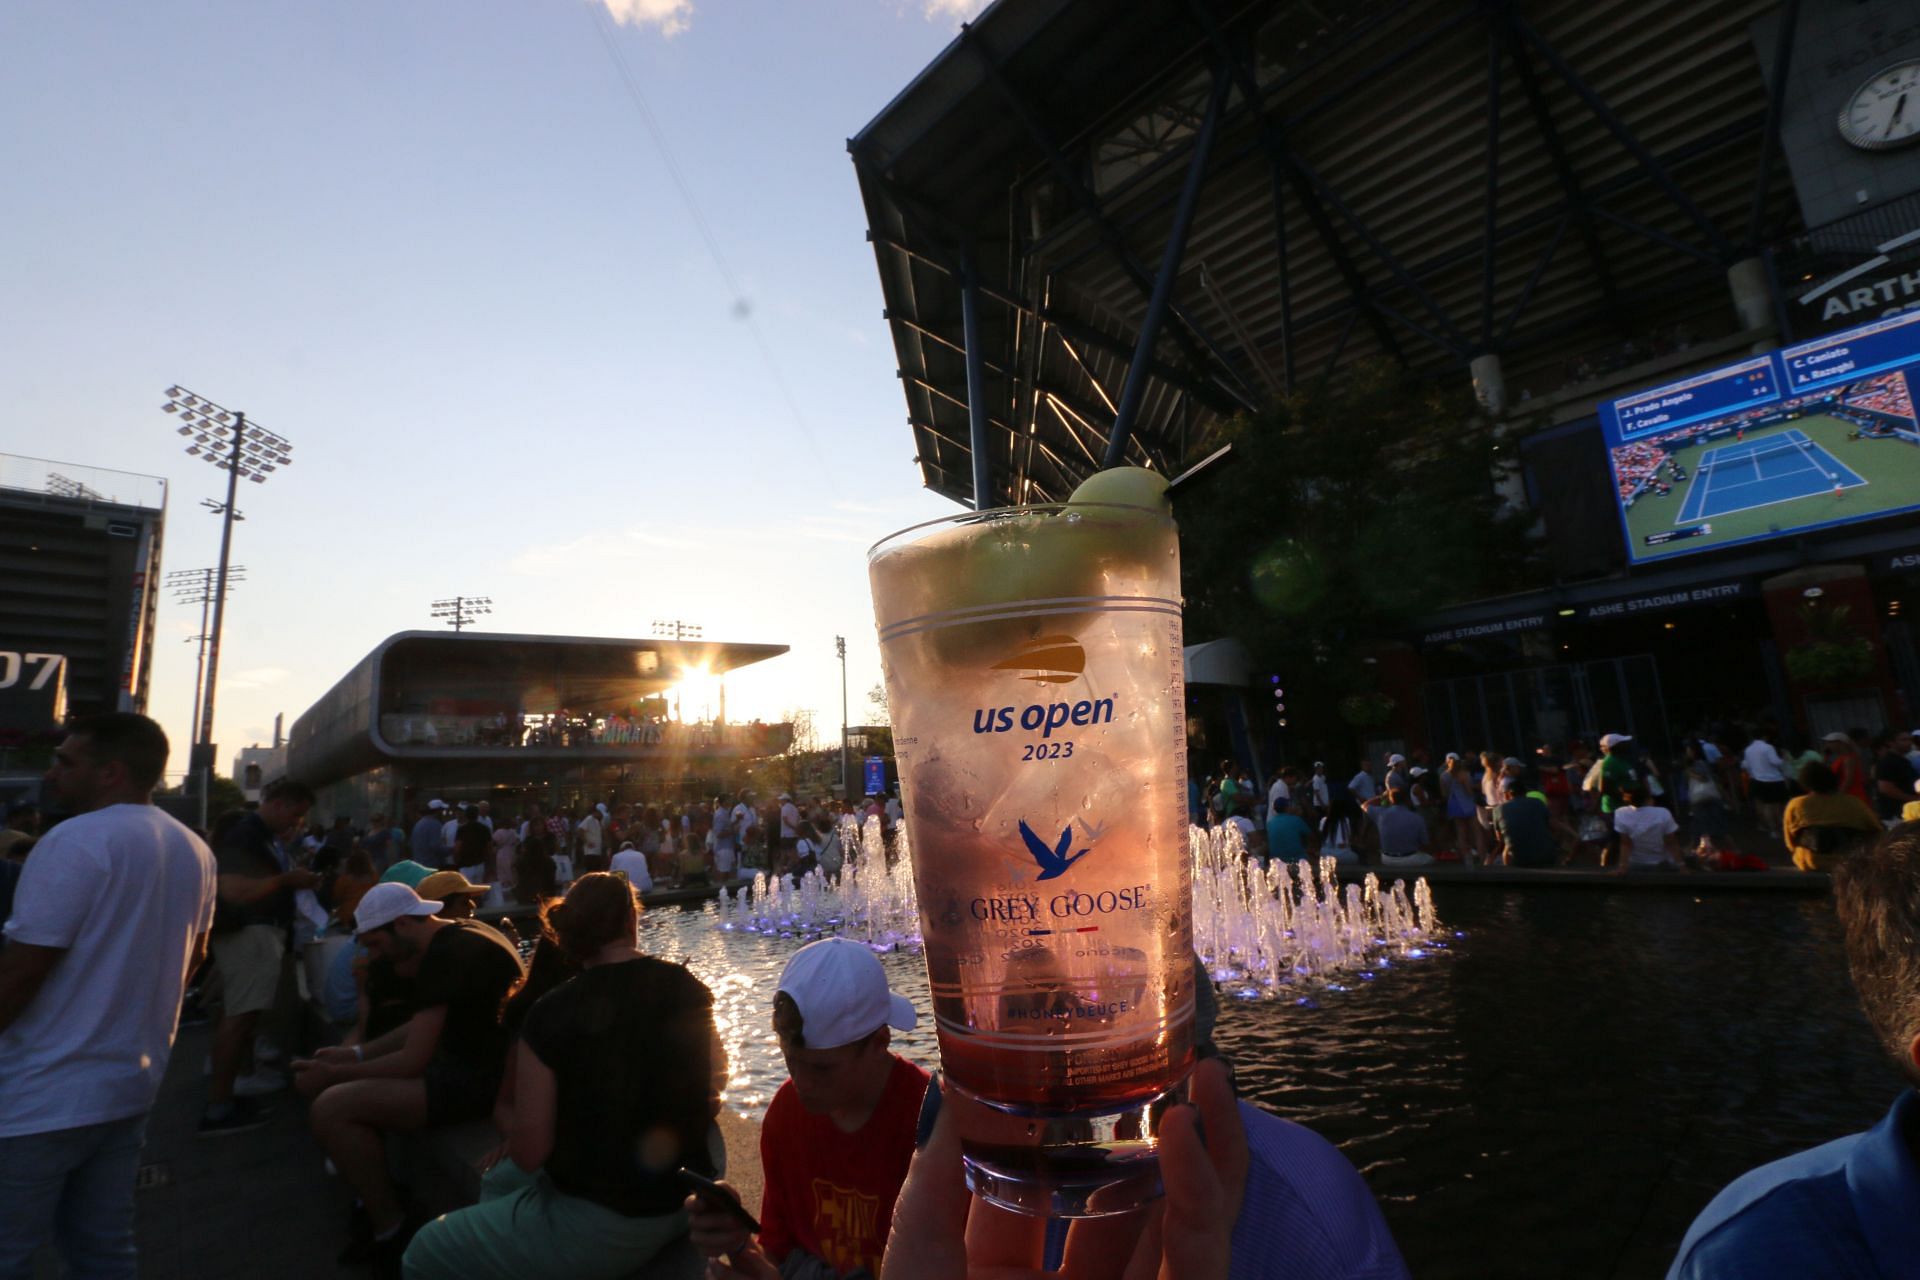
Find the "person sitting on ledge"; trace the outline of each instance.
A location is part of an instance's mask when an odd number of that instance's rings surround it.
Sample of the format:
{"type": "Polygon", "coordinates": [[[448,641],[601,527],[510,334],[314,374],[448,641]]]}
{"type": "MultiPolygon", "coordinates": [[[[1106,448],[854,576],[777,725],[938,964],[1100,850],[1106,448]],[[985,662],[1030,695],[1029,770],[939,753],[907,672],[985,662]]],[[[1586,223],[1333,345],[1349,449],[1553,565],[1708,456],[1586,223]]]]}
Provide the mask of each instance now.
{"type": "Polygon", "coordinates": [[[1406,867],[1430,865],[1434,860],[1427,850],[1428,830],[1424,818],[1409,806],[1407,792],[1396,785],[1386,790],[1384,802],[1373,807],[1370,812],[1379,837],[1380,861],[1386,867],[1406,867]]]}
{"type": "Polygon", "coordinates": [[[548,918],[560,947],[583,971],[541,996],[524,1017],[512,1066],[505,1155],[484,1174],[480,1203],[430,1222],[415,1236],[403,1259],[407,1280],[611,1280],[632,1275],[689,1228],[676,1171],[683,1167],[710,1178],[720,1169],[708,1137],[728,1070],[715,1027],[710,990],[682,966],[641,954],[635,942],[641,902],[626,875],[594,871],[579,878],[548,918]]]}
{"type": "Polygon", "coordinates": [[[1805,793],[1787,803],[1783,820],[1785,842],[1791,851],[1794,865],[1804,871],[1829,870],[1852,850],[1883,832],[1881,821],[1859,798],[1840,792],[1838,775],[1823,762],[1809,762],[1798,772],[1798,780],[1805,793]]]}
{"type": "MultiPolygon", "coordinates": [[[[1920,1092],[1909,1086],[1872,1130],[1842,1138],[1749,1171],[1722,1190],[1689,1227],[1667,1280],[1759,1280],[1834,1277],[1867,1280],[1913,1277],[1920,1262],[1920,1092]]],[[[1910,1085],[1920,1085],[1920,825],[1906,824],[1838,864],[1833,873],[1834,900],[1845,943],[1848,969],[1868,1021],[1910,1085]]]]}
{"type": "Polygon", "coordinates": [[[779,1280],[780,1276],[878,1274],[897,1196],[913,1155],[916,1127],[929,1077],[926,1071],[890,1051],[890,1029],[913,1030],[918,1018],[912,1003],[890,991],[882,964],[864,944],[841,937],[811,943],[794,954],[779,978],[772,1022],[791,1076],[775,1094],[762,1127],[761,1150],[765,1186],[758,1243],[753,1241],[737,1218],[702,1196],[689,1197],[695,1246],[715,1261],[708,1272],[716,1280],[779,1280]]]}
{"type": "Polygon", "coordinates": [[[422,898],[403,883],[378,884],[363,896],[354,916],[359,941],[367,948],[373,963],[390,962],[397,976],[412,980],[413,1013],[405,1024],[365,1044],[321,1049],[313,1059],[294,1062],[296,1087],[313,1100],[309,1124],[333,1163],[361,1199],[368,1236],[351,1241],[342,1261],[371,1261],[391,1271],[405,1246],[405,1218],[385,1161],[385,1133],[452,1124],[488,1115],[502,1074],[505,1043],[499,1022],[501,1006],[524,976],[518,953],[495,927],[470,920],[451,920],[436,915],[443,903],[422,898]]]}
{"type": "Polygon", "coordinates": [[[1641,871],[1678,871],[1682,867],[1677,837],[1679,828],[1670,811],[1662,806],[1648,802],[1647,785],[1643,782],[1635,782],[1620,788],[1616,805],[1612,812],[1614,830],[1620,840],[1620,863],[1614,874],[1641,871]]]}

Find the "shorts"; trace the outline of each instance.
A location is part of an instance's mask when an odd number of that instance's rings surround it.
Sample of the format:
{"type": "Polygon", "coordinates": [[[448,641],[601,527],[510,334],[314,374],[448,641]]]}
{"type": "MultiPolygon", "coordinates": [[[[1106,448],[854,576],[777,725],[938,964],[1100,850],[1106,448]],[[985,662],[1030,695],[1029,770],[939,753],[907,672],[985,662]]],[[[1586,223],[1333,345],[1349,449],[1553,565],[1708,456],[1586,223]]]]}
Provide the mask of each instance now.
{"type": "Polygon", "coordinates": [[[1757,803],[1772,804],[1784,804],[1787,799],[1787,785],[1784,781],[1770,782],[1751,780],[1749,786],[1749,793],[1752,800],[1757,803]]]}
{"type": "Polygon", "coordinates": [[[285,950],[285,932],[279,925],[252,924],[231,932],[213,935],[210,948],[222,983],[222,1006],[225,1016],[234,1017],[270,1010],[276,1002],[285,950]]]}
{"type": "Polygon", "coordinates": [[[499,1085],[499,1076],[484,1074],[470,1064],[444,1054],[436,1054],[429,1062],[423,1077],[428,1127],[438,1127],[486,1117],[493,1112],[499,1085]]]}

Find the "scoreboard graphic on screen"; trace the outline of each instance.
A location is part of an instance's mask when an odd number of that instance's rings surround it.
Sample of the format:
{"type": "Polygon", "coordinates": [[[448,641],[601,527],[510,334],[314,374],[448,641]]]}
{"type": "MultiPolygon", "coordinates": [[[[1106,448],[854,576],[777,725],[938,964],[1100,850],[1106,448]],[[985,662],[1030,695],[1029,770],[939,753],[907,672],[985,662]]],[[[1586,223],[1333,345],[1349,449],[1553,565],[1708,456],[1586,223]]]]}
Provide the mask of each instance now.
{"type": "Polygon", "coordinates": [[[1731,364],[1599,405],[1599,411],[1630,558],[1642,563],[1920,509],[1920,420],[1916,420],[1915,395],[1920,392],[1920,312],[1911,312],[1731,364]]]}

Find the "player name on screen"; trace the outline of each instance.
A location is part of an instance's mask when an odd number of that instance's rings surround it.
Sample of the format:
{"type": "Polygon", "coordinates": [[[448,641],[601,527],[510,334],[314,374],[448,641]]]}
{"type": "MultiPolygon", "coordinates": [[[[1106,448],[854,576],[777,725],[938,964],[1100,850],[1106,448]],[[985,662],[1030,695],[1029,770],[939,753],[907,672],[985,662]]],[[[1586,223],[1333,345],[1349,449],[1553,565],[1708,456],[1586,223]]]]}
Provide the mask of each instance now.
{"type": "Polygon", "coordinates": [[[1710,536],[1712,532],[1712,524],[1703,524],[1694,526],[1664,531],[1648,534],[1645,539],[1647,545],[1659,545],[1678,540],[1706,536],[1710,536]]]}

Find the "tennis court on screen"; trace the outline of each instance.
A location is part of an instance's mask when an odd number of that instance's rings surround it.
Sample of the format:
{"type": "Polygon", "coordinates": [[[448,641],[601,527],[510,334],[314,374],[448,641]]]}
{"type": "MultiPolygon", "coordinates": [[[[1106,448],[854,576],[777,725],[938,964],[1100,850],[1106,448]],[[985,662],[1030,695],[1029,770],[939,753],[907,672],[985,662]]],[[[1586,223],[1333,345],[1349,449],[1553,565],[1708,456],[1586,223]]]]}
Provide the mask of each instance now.
{"type": "Polygon", "coordinates": [[[1797,429],[1760,440],[1723,446],[1706,451],[1696,465],[1687,496],[1674,523],[1686,525],[1740,511],[1867,485],[1867,481],[1797,429]]]}

